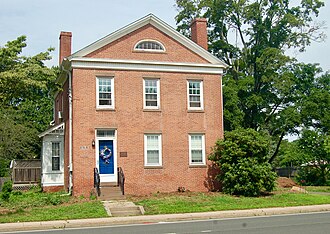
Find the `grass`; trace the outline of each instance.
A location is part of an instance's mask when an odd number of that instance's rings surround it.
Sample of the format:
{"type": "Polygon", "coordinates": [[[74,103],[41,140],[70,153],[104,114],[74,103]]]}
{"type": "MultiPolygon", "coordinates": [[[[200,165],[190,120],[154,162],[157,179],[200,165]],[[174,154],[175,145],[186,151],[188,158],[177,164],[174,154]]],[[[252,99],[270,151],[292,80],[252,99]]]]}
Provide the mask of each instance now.
{"type": "Polygon", "coordinates": [[[138,204],[143,206],[147,214],[159,214],[180,213],[201,212],[212,211],[235,210],[275,207],[282,207],[306,205],[329,204],[330,202],[330,196],[327,196],[315,194],[302,194],[286,192],[281,193],[260,197],[238,197],[226,195],[219,193],[190,193],[178,195],[179,194],[169,194],[166,196],[161,196],[155,195],[151,197],[145,198],[132,197],[132,200],[138,204]]]}
{"type": "Polygon", "coordinates": [[[54,220],[78,219],[89,218],[93,218],[106,217],[107,215],[105,209],[100,201],[91,200],[83,198],[77,198],[69,196],[66,196],[60,193],[44,193],[36,191],[28,191],[30,192],[18,193],[12,193],[8,201],[0,200],[0,223],[15,222],[43,221],[54,220]]]}
{"type": "Polygon", "coordinates": [[[307,190],[309,192],[326,192],[330,193],[330,186],[305,186],[307,187],[303,186],[303,188],[307,190]]]}
{"type": "MultiPolygon", "coordinates": [[[[325,204],[330,204],[330,196],[319,194],[305,194],[293,193],[285,189],[279,189],[273,194],[260,197],[240,197],[225,195],[221,193],[199,193],[187,192],[183,193],[155,194],[150,196],[140,197],[135,196],[128,198],[137,204],[145,207],[146,214],[159,214],[182,213],[230,210],[252,209],[256,208],[279,207],[325,204]]],[[[67,196],[60,193],[44,193],[37,191],[23,192],[25,193],[16,192],[12,192],[8,201],[0,200],[0,223],[57,220],[92,218],[108,217],[101,202],[80,197],[67,196]]],[[[309,191],[329,192],[330,187],[318,187],[310,186],[305,188],[309,191]]]]}

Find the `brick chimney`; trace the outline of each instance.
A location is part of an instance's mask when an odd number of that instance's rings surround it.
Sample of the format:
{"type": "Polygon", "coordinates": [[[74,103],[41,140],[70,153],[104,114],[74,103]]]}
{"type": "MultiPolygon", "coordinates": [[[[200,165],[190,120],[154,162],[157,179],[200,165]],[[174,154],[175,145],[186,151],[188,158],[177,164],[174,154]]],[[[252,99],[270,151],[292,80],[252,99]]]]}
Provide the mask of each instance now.
{"type": "Polygon", "coordinates": [[[59,41],[60,41],[59,52],[59,64],[61,64],[64,58],[70,56],[71,54],[71,45],[72,33],[70,32],[63,32],[63,30],[60,34],[59,41]]]}
{"type": "Polygon", "coordinates": [[[206,50],[208,49],[208,45],[207,28],[207,20],[204,18],[196,18],[192,21],[191,26],[191,39],[200,46],[204,48],[206,50]]]}

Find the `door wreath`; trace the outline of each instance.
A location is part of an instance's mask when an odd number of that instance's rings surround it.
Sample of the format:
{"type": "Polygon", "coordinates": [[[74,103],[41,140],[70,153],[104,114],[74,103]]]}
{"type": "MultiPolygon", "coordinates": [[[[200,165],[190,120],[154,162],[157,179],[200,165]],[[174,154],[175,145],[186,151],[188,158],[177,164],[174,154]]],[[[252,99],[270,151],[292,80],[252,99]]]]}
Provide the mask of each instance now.
{"type": "Polygon", "coordinates": [[[99,155],[101,159],[102,157],[102,161],[103,159],[105,163],[108,164],[110,163],[110,160],[109,160],[112,155],[112,153],[111,149],[110,149],[106,146],[104,146],[104,149],[100,150],[100,154],[99,155]]]}

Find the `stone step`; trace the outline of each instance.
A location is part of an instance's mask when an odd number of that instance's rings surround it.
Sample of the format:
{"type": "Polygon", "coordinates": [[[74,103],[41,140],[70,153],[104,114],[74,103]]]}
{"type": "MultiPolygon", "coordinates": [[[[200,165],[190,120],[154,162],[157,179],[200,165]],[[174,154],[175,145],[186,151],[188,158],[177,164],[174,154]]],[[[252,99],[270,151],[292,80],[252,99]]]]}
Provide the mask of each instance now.
{"type": "Polygon", "coordinates": [[[114,212],[127,211],[139,211],[140,213],[140,208],[137,206],[124,206],[122,207],[111,207],[110,210],[114,212]]]}
{"type": "Polygon", "coordinates": [[[120,187],[100,187],[100,190],[102,190],[106,192],[118,192],[116,191],[120,192],[121,192],[121,191],[120,187]]]}
{"type": "Polygon", "coordinates": [[[112,211],[110,208],[110,211],[113,217],[119,217],[130,216],[134,216],[141,215],[141,214],[140,210],[128,210],[112,211]]]}
{"type": "Polygon", "coordinates": [[[122,195],[120,196],[106,196],[100,197],[98,198],[102,201],[117,201],[126,200],[126,197],[122,195]]]}
{"type": "Polygon", "coordinates": [[[100,187],[118,187],[118,186],[117,182],[101,182],[100,185],[100,187]]]}
{"type": "Polygon", "coordinates": [[[133,216],[140,215],[144,213],[143,208],[141,208],[138,206],[137,206],[132,202],[125,201],[121,201],[107,202],[107,201],[103,203],[109,215],[116,217],[125,216],[133,216]]]}
{"type": "Polygon", "coordinates": [[[100,194],[99,198],[104,201],[109,200],[125,200],[126,198],[123,194],[122,196],[122,192],[120,188],[121,187],[101,187],[100,190],[100,194]]]}

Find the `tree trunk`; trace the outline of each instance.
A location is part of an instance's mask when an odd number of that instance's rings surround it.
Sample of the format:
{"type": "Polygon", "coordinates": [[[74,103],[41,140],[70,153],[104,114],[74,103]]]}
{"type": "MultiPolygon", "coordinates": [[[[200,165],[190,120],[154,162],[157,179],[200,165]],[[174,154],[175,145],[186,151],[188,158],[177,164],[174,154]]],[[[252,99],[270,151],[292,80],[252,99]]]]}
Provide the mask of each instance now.
{"type": "Polygon", "coordinates": [[[275,150],[273,154],[269,160],[268,162],[271,163],[273,162],[277,155],[279,151],[279,148],[285,134],[285,132],[282,132],[278,142],[275,150]]]}

